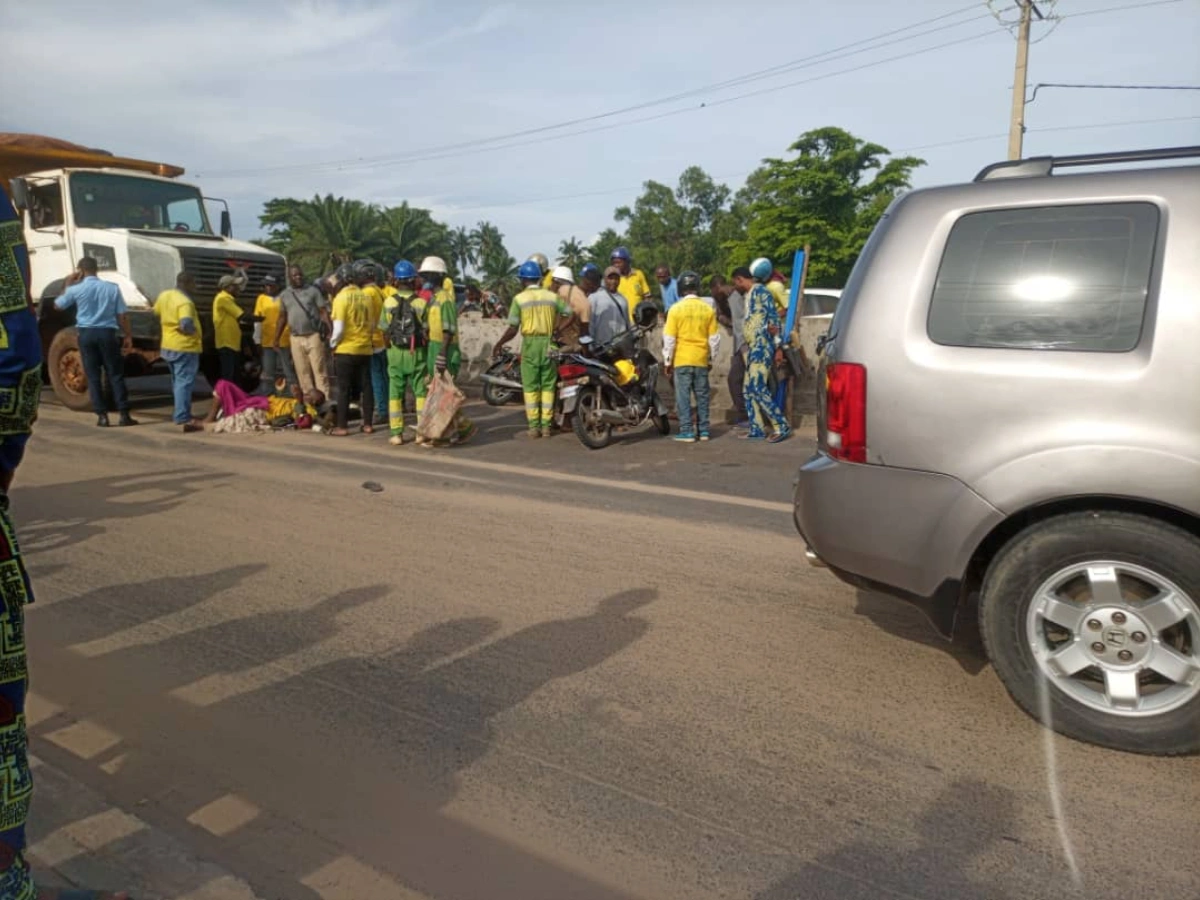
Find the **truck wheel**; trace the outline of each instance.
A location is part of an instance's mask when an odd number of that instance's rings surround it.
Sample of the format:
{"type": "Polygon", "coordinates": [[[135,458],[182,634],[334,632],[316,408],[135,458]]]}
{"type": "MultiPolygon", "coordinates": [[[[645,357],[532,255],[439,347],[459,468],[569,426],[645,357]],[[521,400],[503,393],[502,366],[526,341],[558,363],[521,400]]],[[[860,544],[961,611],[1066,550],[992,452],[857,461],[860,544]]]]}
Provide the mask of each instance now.
{"type": "Polygon", "coordinates": [[[1044,724],[1069,737],[1129,752],[1171,756],[1200,751],[1200,539],[1182,529],[1146,516],[1112,511],[1085,511],[1058,516],[1033,526],[1011,539],[988,568],[980,600],[980,626],[988,656],[1016,703],[1044,724]]]}
{"type": "Polygon", "coordinates": [[[52,339],[47,356],[47,368],[50,381],[56,396],[63,405],[74,411],[86,411],[92,408],[86,375],[79,350],[77,330],[73,327],[66,327],[58,331],[52,339]]]}

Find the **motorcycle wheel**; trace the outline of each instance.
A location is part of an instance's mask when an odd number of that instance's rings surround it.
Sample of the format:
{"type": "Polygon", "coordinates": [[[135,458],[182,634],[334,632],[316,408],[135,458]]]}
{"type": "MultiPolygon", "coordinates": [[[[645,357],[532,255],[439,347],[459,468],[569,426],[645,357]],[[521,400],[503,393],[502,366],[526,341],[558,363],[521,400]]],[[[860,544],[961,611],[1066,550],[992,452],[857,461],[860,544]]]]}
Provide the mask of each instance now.
{"type": "Polygon", "coordinates": [[[669,418],[658,413],[652,413],[652,420],[660,435],[665,436],[671,435],[671,428],[669,418]]]}
{"type": "Polygon", "coordinates": [[[589,424],[589,413],[603,407],[601,389],[598,387],[580,394],[577,407],[573,416],[573,427],[577,437],[584,446],[593,450],[603,449],[608,446],[612,438],[612,426],[607,423],[589,424]]]}
{"type": "Polygon", "coordinates": [[[485,382],[483,390],[483,396],[485,400],[489,405],[499,407],[504,406],[511,402],[516,396],[516,392],[506,388],[490,383],[485,382]]]}

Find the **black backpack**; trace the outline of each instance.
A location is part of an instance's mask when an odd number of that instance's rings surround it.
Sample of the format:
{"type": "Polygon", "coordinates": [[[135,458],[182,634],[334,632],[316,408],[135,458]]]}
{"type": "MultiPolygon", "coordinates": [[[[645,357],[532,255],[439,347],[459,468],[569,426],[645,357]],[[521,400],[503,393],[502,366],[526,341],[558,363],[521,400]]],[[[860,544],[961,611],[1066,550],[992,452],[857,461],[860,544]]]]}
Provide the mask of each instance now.
{"type": "Polygon", "coordinates": [[[409,297],[397,297],[398,303],[392,310],[386,333],[389,343],[394,347],[411,350],[427,346],[427,338],[422,320],[409,297]]]}

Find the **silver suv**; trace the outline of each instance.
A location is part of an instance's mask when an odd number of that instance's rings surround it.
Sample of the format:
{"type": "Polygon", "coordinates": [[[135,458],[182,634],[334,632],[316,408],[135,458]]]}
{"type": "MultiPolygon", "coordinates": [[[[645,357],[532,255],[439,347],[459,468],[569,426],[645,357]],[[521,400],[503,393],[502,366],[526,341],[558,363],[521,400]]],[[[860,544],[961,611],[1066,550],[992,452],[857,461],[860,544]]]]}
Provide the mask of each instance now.
{"type": "Polygon", "coordinates": [[[853,271],[824,342],[820,376],[819,451],[799,470],[794,516],[810,560],[860,588],[883,591],[917,603],[948,637],[973,603],[989,658],[1017,704],[1053,728],[1074,738],[1129,751],[1172,755],[1200,751],[1200,164],[1200,146],[1153,151],[1020,160],[988,166],[972,183],[914,191],[895,201],[876,228],[853,271]],[[1191,164],[1144,167],[1131,164],[1187,158],[1191,164]]]}

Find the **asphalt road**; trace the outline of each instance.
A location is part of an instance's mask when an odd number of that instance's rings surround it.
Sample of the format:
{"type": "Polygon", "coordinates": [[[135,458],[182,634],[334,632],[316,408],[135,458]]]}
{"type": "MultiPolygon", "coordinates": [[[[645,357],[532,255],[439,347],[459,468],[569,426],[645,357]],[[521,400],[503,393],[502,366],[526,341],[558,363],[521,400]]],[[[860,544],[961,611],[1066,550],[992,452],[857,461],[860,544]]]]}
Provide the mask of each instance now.
{"type": "Polygon", "coordinates": [[[1135,757],[1052,739],[1014,706],[973,647],[943,644],[912,609],[859,592],[804,564],[788,511],[791,477],[811,443],[753,446],[726,437],[691,447],[640,434],[593,454],[568,435],[535,442],[522,438],[518,410],[472,409],[483,430],[478,444],[450,452],[388,447],[382,435],[339,440],[310,434],[184,436],[167,426],[158,398],[141,400],[141,429],[97,431],[89,418],[46,406],[12,501],[39,597],[27,621],[35,695],[32,737],[35,753],[248,881],[262,898],[505,900],[798,900],[1112,898],[1186,900],[1200,896],[1197,849],[1200,761],[1135,757]],[[1056,777],[1048,778],[1047,747],[1057,751],[1056,777]]]}

